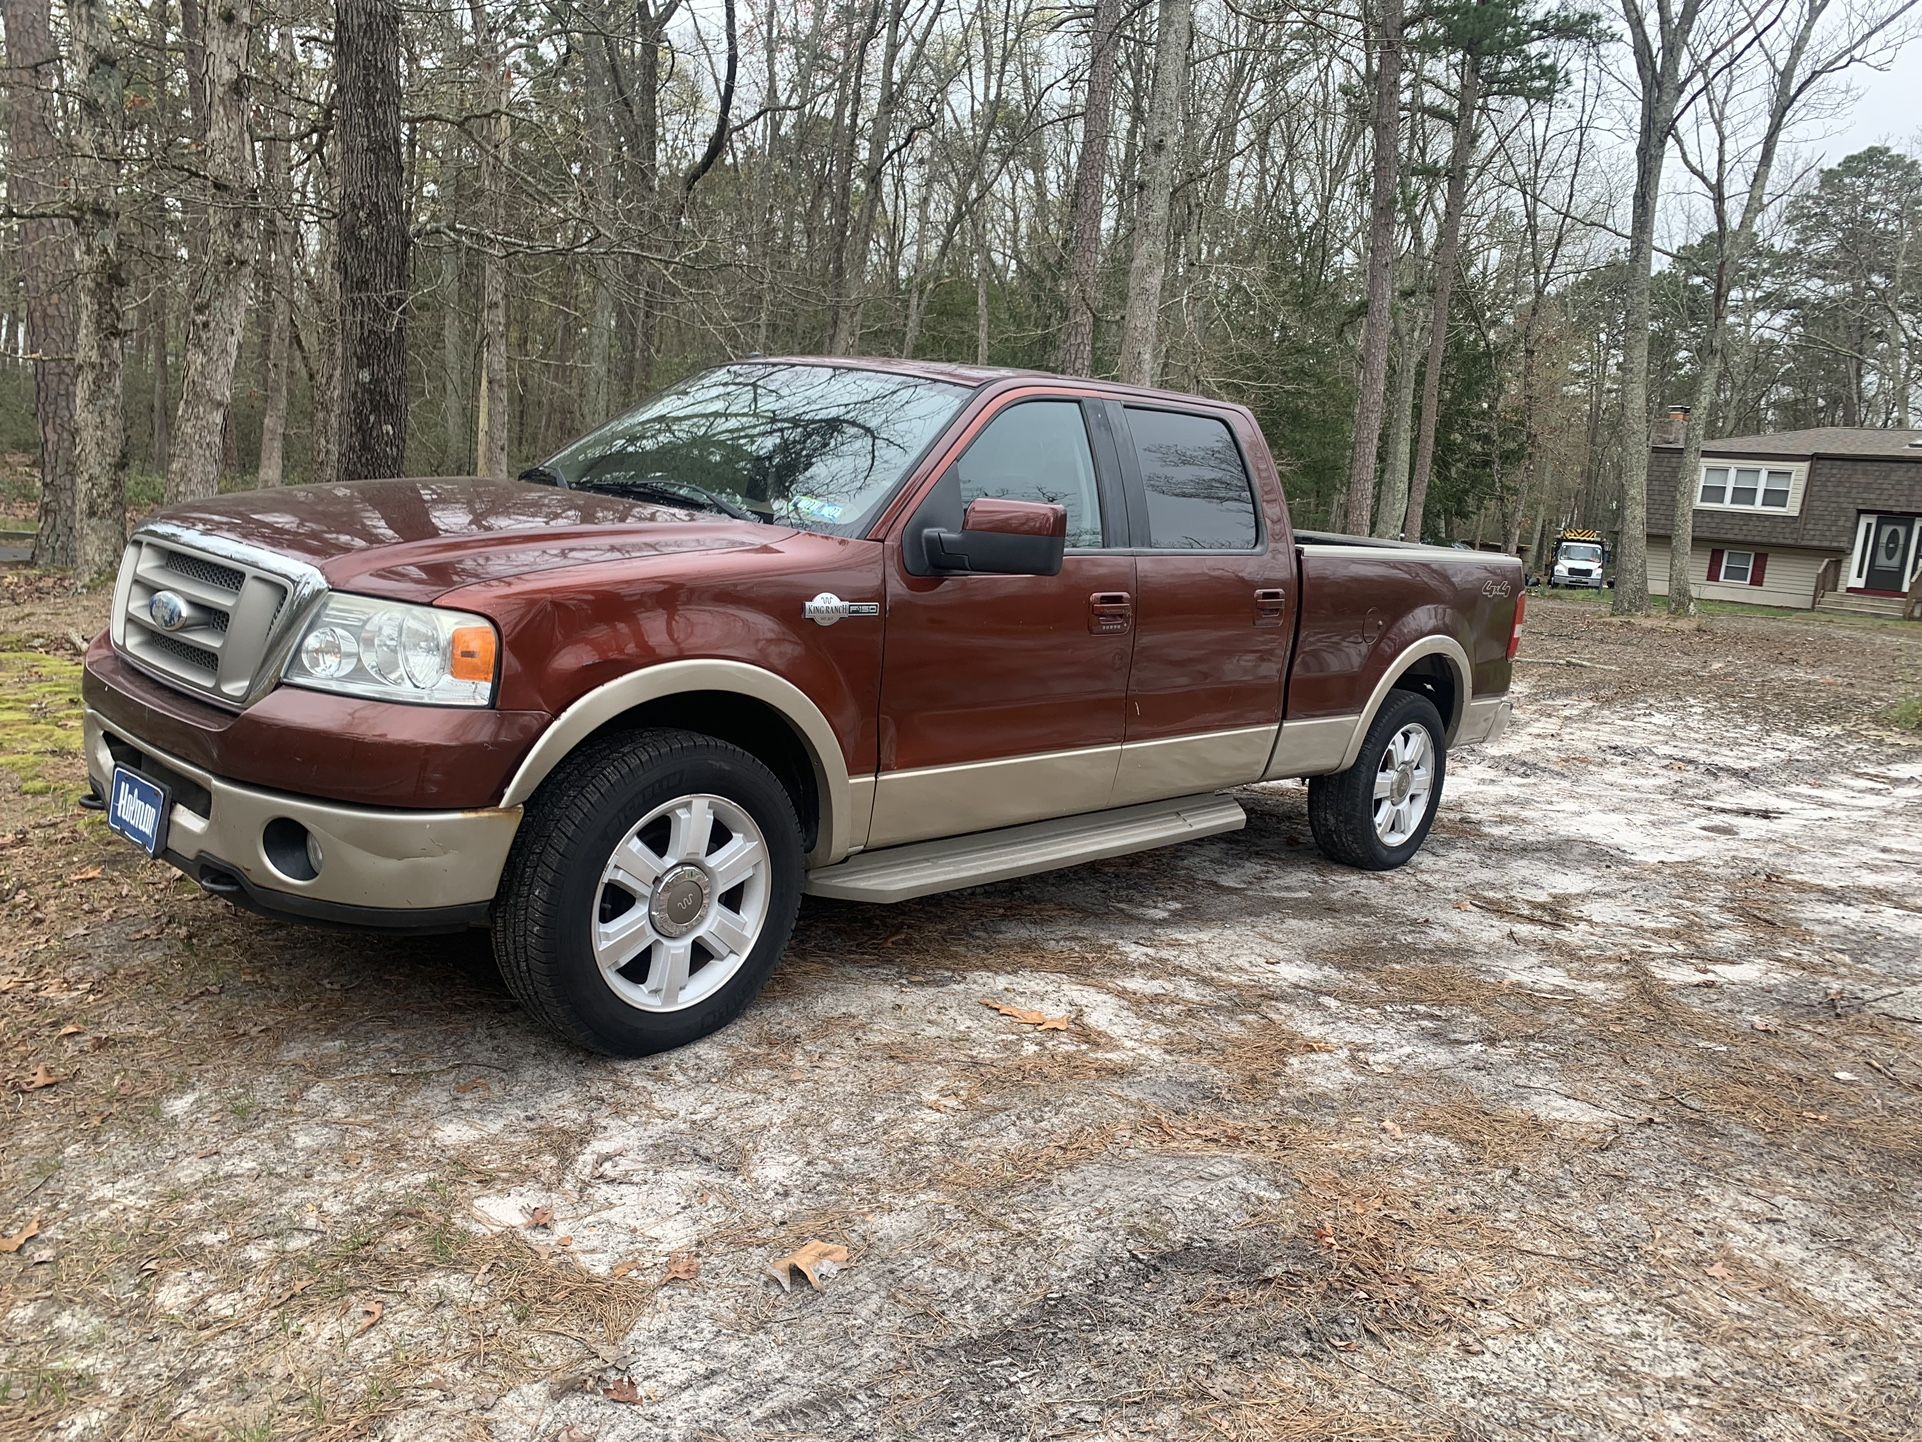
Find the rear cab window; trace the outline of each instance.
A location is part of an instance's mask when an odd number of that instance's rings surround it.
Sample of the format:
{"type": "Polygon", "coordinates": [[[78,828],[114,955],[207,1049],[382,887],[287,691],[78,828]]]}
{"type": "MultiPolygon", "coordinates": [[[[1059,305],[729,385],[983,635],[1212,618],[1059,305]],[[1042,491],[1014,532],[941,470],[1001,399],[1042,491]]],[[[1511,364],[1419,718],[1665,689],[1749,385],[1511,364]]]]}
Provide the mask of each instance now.
{"type": "Polygon", "coordinates": [[[1123,407],[1146,504],[1147,545],[1156,550],[1253,552],[1261,542],[1255,493],[1241,452],[1228,425],[1219,417],[1132,406],[1123,407]]]}

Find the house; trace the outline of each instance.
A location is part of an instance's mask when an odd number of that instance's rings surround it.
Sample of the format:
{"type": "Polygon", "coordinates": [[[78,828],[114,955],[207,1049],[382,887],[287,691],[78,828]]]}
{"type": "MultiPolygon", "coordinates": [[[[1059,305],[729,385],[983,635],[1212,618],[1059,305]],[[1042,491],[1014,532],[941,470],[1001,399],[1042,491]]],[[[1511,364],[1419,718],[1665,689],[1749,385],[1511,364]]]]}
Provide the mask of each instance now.
{"type": "Polygon", "coordinates": [[[1847,609],[1900,615],[1903,595],[1922,562],[1922,430],[1830,427],[1723,438],[1705,443],[1696,474],[1679,478],[1687,408],[1675,407],[1651,452],[1648,493],[1648,553],[1650,593],[1667,594],[1675,484],[1683,478],[1696,494],[1690,574],[1694,594],[1705,598],[1804,608],[1847,609]]]}

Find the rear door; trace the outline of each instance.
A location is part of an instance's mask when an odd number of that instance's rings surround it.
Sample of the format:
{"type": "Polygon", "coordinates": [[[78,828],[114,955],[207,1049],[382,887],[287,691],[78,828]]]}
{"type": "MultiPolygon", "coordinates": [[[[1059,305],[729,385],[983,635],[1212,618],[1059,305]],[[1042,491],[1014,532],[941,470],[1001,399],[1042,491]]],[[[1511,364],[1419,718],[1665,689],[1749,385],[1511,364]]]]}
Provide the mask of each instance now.
{"type": "Polygon", "coordinates": [[[1133,527],[1136,556],[1136,631],[1122,759],[1113,804],[1184,795],[1252,781],[1265,771],[1278,733],[1297,601],[1295,556],[1278,484],[1264,444],[1237,412],[1113,402],[1110,408],[1133,527]]]}
{"type": "Polygon", "coordinates": [[[888,545],[886,634],[880,714],[881,761],[868,844],[872,848],[1100,809],[1109,803],[1125,729],[1124,709],[1132,653],[1135,561],[1126,548],[1126,519],[1102,402],[1027,392],[1011,396],[981,419],[888,545]],[[983,495],[1060,504],[1068,511],[1068,547],[1058,576],[929,575],[919,553],[919,537],[927,527],[958,528],[967,502],[983,495]]]}

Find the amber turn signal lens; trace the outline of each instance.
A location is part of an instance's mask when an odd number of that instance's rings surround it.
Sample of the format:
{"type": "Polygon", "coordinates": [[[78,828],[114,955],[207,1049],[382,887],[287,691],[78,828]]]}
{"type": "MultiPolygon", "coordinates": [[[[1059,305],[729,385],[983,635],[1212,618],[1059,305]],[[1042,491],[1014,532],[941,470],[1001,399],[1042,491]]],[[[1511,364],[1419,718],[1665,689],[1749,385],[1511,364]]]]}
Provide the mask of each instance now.
{"type": "Polygon", "coordinates": [[[483,683],[492,682],[495,673],[497,642],[494,630],[487,626],[465,626],[454,629],[451,635],[449,675],[455,680],[483,683]]]}

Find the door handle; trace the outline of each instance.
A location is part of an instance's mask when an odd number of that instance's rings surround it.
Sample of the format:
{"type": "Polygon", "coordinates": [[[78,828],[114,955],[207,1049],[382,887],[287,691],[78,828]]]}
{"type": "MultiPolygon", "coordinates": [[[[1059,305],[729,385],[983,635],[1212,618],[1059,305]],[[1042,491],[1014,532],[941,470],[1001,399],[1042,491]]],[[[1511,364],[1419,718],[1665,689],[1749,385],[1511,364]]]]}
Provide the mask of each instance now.
{"type": "Polygon", "coordinates": [[[1286,616],[1286,592],[1280,588],[1265,588],[1254,591],[1255,610],[1254,624],[1259,626],[1280,624],[1286,616]]]}
{"type": "Polygon", "coordinates": [[[1093,635],[1126,634],[1132,627],[1132,596],[1125,592],[1097,592],[1090,595],[1088,628],[1093,635]]]}

